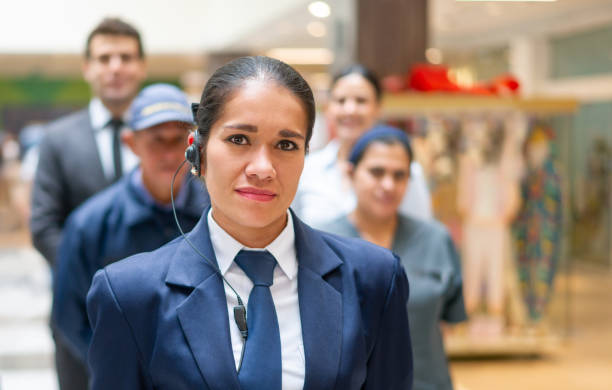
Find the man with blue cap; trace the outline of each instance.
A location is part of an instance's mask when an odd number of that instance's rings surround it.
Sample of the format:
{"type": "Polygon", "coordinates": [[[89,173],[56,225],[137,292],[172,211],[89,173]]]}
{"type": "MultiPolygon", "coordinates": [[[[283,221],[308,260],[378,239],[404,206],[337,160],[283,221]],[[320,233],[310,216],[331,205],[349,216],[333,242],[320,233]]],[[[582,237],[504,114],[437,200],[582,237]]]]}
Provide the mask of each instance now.
{"type": "MultiPolygon", "coordinates": [[[[142,90],[132,103],[129,123],[131,130],[122,134],[122,141],[140,158],[140,164],[137,168],[110,187],[91,198],[73,212],[68,219],[58,253],[56,270],[53,285],[54,295],[51,320],[58,332],[75,355],[85,363],[91,334],[91,330],[86,312],[86,296],[93,276],[98,269],[136,253],[151,251],[176,238],[180,233],[174,219],[171,202],[171,184],[178,167],[183,161],[189,133],[194,126],[191,108],[184,93],[174,86],[166,84],[154,84],[142,90]]],[[[207,192],[200,180],[191,180],[186,168],[179,171],[174,182],[173,192],[177,217],[183,230],[192,230],[210,201],[207,192]]]]}

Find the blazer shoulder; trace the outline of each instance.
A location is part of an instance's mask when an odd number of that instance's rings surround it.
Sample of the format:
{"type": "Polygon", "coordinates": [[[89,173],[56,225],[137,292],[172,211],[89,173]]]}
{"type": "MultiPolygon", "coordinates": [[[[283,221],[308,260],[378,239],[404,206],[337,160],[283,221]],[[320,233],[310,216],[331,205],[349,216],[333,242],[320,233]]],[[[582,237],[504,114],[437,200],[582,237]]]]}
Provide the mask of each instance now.
{"type": "Polygon", "coordinates": [[[157,295],[164,288],[166,276],[170,262],[181,240],[180,237],[153,251],[140,253],[131,256],[107,266],[100,272],[104,272],[113,291],[122,305],[133,306],[132,308],[137,308],[145,302],[150,302],[151,298],[157,295]]]}
{"type": "Polygon", "coordinates": [[[397,256],[387,249],[358,238],[345,237],[330,233],[318,231],[322,238],[336,255],[341,258],[346,267],[352,272],[354,277],[363,283],[364,286],[369,286],[373,288],[388,287],[398,271],[401,267],[397,256]]]}
{"type": "Polygon", "coordinates": [[[47,124],[48,131],[60,131],[63,129],[74,127],[76,125],[81,125],[85,120],[89,125],[89,112],[88,108],[84,108],[79,110],[60,117],[53,120],[47,124]]]}
{"type": "Polygon", "coordinates": [[[392,252],[388,249],[359,238],[342,236],[324,231],[316,230],[321,235],[323,239],[335,252],[344,257],[350,262],[357,264],[361,262],[368,262],[372,258],[379,258],[382,263],[378,264],[384,267],[391,265],[395,262],[395,257],[392,252]]]}
{"type": "Polygon", "coordinates": [[[84,127],[91,128],[89,113],[88,107],[66,115],[56,119],[46,125],[46,135],[52,135],[56,137],[69,136],[82,132],[84,127]]]}
{"type": "Polygon", "coordinates": [[[93,224],[100,224],[106,215],[114,209],[120,199],[124,194],[120,182],[114,184],[89,198],[72,212],[66,224],[70,223],[82,228],[89,227],[93,224]]]}

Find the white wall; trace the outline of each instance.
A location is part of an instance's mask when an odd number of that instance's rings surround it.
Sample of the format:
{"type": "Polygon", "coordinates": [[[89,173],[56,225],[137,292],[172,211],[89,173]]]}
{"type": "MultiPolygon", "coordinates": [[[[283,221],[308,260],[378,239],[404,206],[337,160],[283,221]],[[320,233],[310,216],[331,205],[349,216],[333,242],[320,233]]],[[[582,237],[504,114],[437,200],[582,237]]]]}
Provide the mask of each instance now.
{"type": "Polygon", "coordinates": [[[118,16],[134,24],[142,33],[146,50],[150,53],[192,53],[219,49],[232,43],[257,27],[274,20],[291,9],[306,4],[304,0],[123,0],[24,0],[10,1],[3,2],[0,14],[0,53],[82,53],[85,39],[90,30],[105,16],[118,16]]]}

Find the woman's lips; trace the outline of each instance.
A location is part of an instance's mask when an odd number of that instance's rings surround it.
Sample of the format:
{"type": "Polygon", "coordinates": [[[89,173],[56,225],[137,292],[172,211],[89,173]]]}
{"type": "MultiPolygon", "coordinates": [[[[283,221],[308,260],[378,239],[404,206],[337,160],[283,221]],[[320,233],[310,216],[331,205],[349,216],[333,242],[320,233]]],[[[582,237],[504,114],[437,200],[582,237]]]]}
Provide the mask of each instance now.
{"type": "Polygon", "coordinates": [[[358,119],[352,118],[344,118],[346,119],[342,119],[338,120],[338,125],[348,127],[357,127],[362,126],[362,121],[358,119]]]}
{"type": "Polygon", "coordinates": [[[386,205],[396,203],[396,198],[393,196],[380,195],[375,198],[378,203],[384,204],[386,205]]]}
{"type": "Polygon", "coordinates": [[[252,200],[263,202],[268,202],[273,200],[277,196],[274,192],[266,190],[249,187],[239,188],[235,190],[239,195],[245,198],[252,200]]]}

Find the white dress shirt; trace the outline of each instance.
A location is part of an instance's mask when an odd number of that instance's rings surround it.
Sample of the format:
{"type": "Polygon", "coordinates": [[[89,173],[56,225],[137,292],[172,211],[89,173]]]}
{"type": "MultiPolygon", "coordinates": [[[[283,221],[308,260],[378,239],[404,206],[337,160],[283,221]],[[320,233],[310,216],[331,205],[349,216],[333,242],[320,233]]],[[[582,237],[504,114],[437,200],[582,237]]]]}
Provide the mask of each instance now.
{"type": "MultiPolygon", "coordinates": [[[[212,210],[207,215],[211,242],[219,268],[224,276],[240,296],[244,304],[248,307],[248,300],[253,284],[249,278],[233,260],[241,249],[256,250],[268,250],[274,257],[279,265],[274,268],[273,284],[270,289],[274,303],[279,325],[281,348],[282,370],[282,390],[303,389],[305,374],[305,363],[298,295],[298,283],[297,279],[298,265],[295,244],[295,236],[291,213],[287,212],[287,225],[274,241],[265,248],[247,248],[231,236],[218,225],[212,216],[212,210]]],[[[234,320],[233,309],[237,304],[236,295],[224,284],[227,303],[232,348],[236,366],[238,369],[243,342],[240,332],[234,320]]]]}
{"type": "MultiPolygon", "coordinates": [[[[112,117],[111,113],[103,104],[99,98],[95,98],[90,101],[89,110],[91,121],[91,125],[93,129],[99,156],[105,177],[110,180],[113,180],[115,176],[113,154],[113,130],[109,124],[112,117]]],[[[132,170],[138,163],[138,159],[128,147],[122,143],[121,146],[122,168],[124,174],[132,170]]],[[[126,112],[121,119],[127,124],[128,117],[126,112]]],[[[123,131],[127,128],[124,126],[123,131]]]]}
{"type": "MultiPolygon", "coordinates": [[[[356,197],[348,179],[341,170],[338,161],[339,144],[337,140],[331,140],[326,147],[312,154],[307,156],[296,196],[292,205],[293,209],[302,220],[314,227],[320,227],[337,217],[348,214],[353,211],[357,204],[356,197]]],[[[401,214],[427,220],[433,219],[430,195],[421,166],[416,161],[411,163],[408,186],[398,210],[401,214]]]]}

